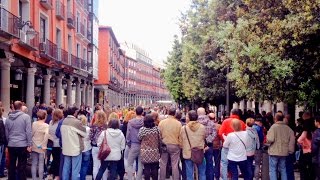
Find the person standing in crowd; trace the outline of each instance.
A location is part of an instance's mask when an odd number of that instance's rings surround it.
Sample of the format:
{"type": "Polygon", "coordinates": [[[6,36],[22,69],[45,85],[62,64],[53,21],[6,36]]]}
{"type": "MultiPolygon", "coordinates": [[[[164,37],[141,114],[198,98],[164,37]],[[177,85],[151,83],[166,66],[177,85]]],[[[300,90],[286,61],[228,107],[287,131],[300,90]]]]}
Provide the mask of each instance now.
{"type": "Polygon", "coordinates": [[[156,125],[155,127],[154,117],[151,115],[147,115],[144,119],[144,127],[140,128],[138,135],[138,137],[141,142],[141,152],[140,150],[141,158],[141,162],[143,163],[144,167],[144,179],[146,180],[150,180],[150,176],[154,180],[158,180],[158,171],[159,167],[160,151],[159,147],[160,139],[160,132],[156,125]]]}
{"type": "MultiPolygon", "coordinates": [[[[186,174],[187,180],[193,180],[194,178],[194,164],[195,164],[191,159],[191,149],[196,147],[202,149],[204,149],[205,145],[205,137],[206,131],[205,127],[201,123],[197,122],[198,118],[197,112],[193,110],[192,110],[188,112],[187,122],[188,121],[187,125],[186,125],[181,128],[180,135],[180,144],[182,148],[183,154],[183,158],[185,159],[186,169],[186,174]]],[[[205,158],[204,158],[202,163],[198,165],[197,164],[198,174],[198,178],[196,179],[202,180],[206,180],[206,167],[205,158]]]]}
{"type": "Polygon", "coordinates": [[[62,110],[58,109],[56,109],[53,111],[53,115],[52,119],[49,124],[49,141],[50,139],[53,143],[52,150],[52,161],[51,166],[49,172],[50,175],[52,175],[53,179],[58,180],[59,180],[59,174],[60,160],[61,148],[59,142],[59,138],[55,135],[60,119],[61,121],[63,117],[63,113],[62,110]]]}
{"type": "Polygon", "coordinates": [[[312,160],[315,177],[316,180],[320,180],[320,116],[317,116],[315,119],[315,124],[316,128],[317,128],[313,134],[312,139],[312,147],[311,151],[312,155],[312,160]]]}
{"type": "Polygon", "coordinates": [[[303,125],[303,131],[297,141],[299,145],[301,145],[302,150],[302,154],[300,156],[299,163],[301,164],[300,167],[300,176],[301,180],[304,180],[315,179],[315,177],[312,162],[311,146],[312,140],[312,134],[315,128],[314,126],[314,122],[313,124],[310,123],[313,119],[310,114],[311,113],[306,112],[303,117],[307,120],[305,122],[303,125]]]}
{"type": "Polygon", "coordinates": [[[125,146],[125,139],[123,134],[121,130],[119,129],[120,125],[120,121],[117,119],[111,119],[109,122],[108,126],[109,128],[101,133],[97,142],[99,148],[103,142],[103,139],[106,138],[111,151],[110,153],[105,160],[102,160],[98,173],[95,179],[97,180],[101,180],[103,175],[107,168],[108,167],[109,167],[110,173],[110,180],[116,180],[117,176],[117,164],[118,162],[121,158],[121,152],[124,150],[125,146]]]}
{"type": "MultiPolygon", "coordinates": [[[[223,141],[223,135],[226,136],[230,133],[234,131],[232,127],[232,121],[236,119],[236,120],[240,121],[242,131],[245,131],[246,127],[245,123],[244,122],[240,120],[239,111],[238,109],[234,109],[231,111],[231,115],[229,119],[224,120],[219,130],[219,136],[223,141]]],[[[221,177],[223,180],[227,180],[228,174],[228,161],[227,157],[228,153],[228,148],[224,146],[223,147],[221,151],[221,177]]]]}
{"type": "Polygon", "coordinates": [[[87,116],[87,112],[84,105],[81,105],[80,107],[80,111],[79,109],[78,115],[82,115],[87,116]]]}
{"type": "Polygon", "coordinates": [[[198,108],[197,110],[198,118],[198,122],[205,126],[206,132],[206,145],[207,147],[205,152],[206,166],[206,179],[208,180],[212,180],[214,179],[214,175],[213,153],[212,143],[215,138],[217,135],[217,133],[214,122],[210,120],[208,116],[207,117],[206,112],[204,108],[198,108]]]}
{"type": "Polygon", "coordinates": [[[140,142],[138,138],[138,133],[140,129],[143,125],[143,115],[142,117],[143,112],[143,108],[139,105],[136,109],[136,118],[133,119],[128,122],[128,126],[126,136],[127,134],[127,139],[126,141],[129,148],[128,161],[128,171],[127,169],[128,176],[128,180],[132,180],[134,171],[133,168],[134,161],[138,158],[138,170],[137,174],[136,179],[142,179],[142,176],[143,166],[141,162],[141,158],[140,153],[141,146],[140,142]]]}
{"type": "Polygon", "coordinates": [[[153,115],[155,125],[158,126],[160,122],[159,115],[157,112],[151,112],[152,117],[153,115]]]}
{"type": "Polygon", "coordinates": [[[275,118],[275,124],[272,125],[269,130],[267,136],[267,144],[270,144],[268,151],[269,155],[269,175],[271,180],[277,180],[277,170],[279,169],[281,175],[281,179],[287,179],[286,166],[285,167],[286,159],[286,158],[289,154],[294,152],[295,140],[294,132],[283,121],[284,117],[281,113],[276,113],[275,118]]]}
{"type": "Polygon", "coordinates": [[[168,158],[169,155],[171,159],[171,164],[173,175],[173,180],[177,180],[180,179],[179,170],[180,152],[179,141],[179,137],[181,130],[182,125],[181,124],[176,118],[175,120],[176,109],[172,107],[172,108],[169,109],[169,114],[168,118],[161,121],[160,120],[159,127],[158,125],[161,134],[162,140],[162,141],[165,145],[167,150],[167,152],[162,152],[161,156],[160,165],[160,180],[164,180],[166,177],[166,169],[168,158]]]}
{"type": "Polygon", "coordinates": [[[31,157],[32,159],[32,168],[31,166],[32,178],[33,180],[37,179],[37,171],[39,175],[39,179],[43,179],[44,171],[44,167],[45,155],[47,147],[47,144],[49,136],[49,125],[45,123],[46,118],[47,114],[45,110],[40,110],[37,112],[38,120],[33,123],[32,126],[32,144],[33,142],[32,149],[31,157]]]}
{"type": "Polygon", "coordinates": [[[249,118],[246,120],[247,144],[247,157],[248,169],[247,171],[248,175],[248,179],[253,180],[255,167],[253,163],[255,158],[255,151],[258,149],[260,149],[260,143],[257,131],[253,127],[253,126],[255,122],[253,118],[249,118]]]}
{"type": "Polygon", "coordinates": [[[259,180],[260,178],[260,167],[262,164],[262,150],[264,139],[264,132],[263,122],[261,117],[256,117],[255,122],[255,124],[251,127],[256,130],[257,133],[259,138],[260,148],[257,148],[255,152],[255,157],[254,162],[255,160],[254,176],[255,180],[259,180]]]}
{"type": "Polygon", "coordinates": [[[82,138],[84,146],[84,148],[82,152],[82,160],[80,174],[80,180],[85,180],[89,167],[91,155],[91,150],[92,148],[90,138],[89,136],[90,132],[90,127],[88,127],[87,117],[85,115],[81,115],[78,117],[81,122],[82,126],[86,129],[86,136],[83,138],[82,138]]]}
{"type": "MultiPolygon", "coordinates": [[[[217,180],[221,179],[220,178],[220,162],[221,158],[220,154],[221,154],[222,141],[218,135],[217,135],[212,142],[212,146],[213,152],[214,162],[215,162],[213,174],[216,179],[217,180]]],[[[215,126],[216,132],[219,132],[221,125],[217,123],[214,113],[211,113],[207,116],[209,116],[209,119],[215,123],[215,126]]]]}
{"type": "Polygon", "coordinates": [[[54,109],[52,107],[48,107],[46,111],[47,113],[47,117],[45,121],[45,123],[49,124],[52,119],[52,113],[54,109]]]}
{"type": "Polygon", "coordinates": [[[63,167],[62,176],[65,179],[69,179],[68,177],[71,175],[72,180],[78,180],[81,167],[82,158],[82,154],[81,153],[84,148],[83,142],[82,140],[86,135],[86,130],[82,125],[80,121],[76,118],[78,109],[75,107],[69,107],[67,112],[67,116],[64,120],[61,127],[62,145],[62,152],[64,156],[64,163],[63,167]]]}
{"type": "Polygon", "coordinates": [[[249,143],[248,142],[248,134],[246,131],[242,131],[242,127],[241,122],[243,122],[236,119],[231,120],[231,125],[234,131],[234,132],[229,133],[227,136],[223,135],[224,139],[223,147],[228,149],[227,160],[228,158],[228,165],[230,169],[232,180],[238,180],[238,176],[239,174],[238,169],[239,167],[242,174],[243,174],[244,180],[250,180],[249,175],[248,168],[249,170],[247,159],[247,151],[249,143]]]}
{"type": "MultiPolygon", "coordinates": [[[[5,131],[5,118],[1,115],[3,115],[4,109],[3,107],[0,107],[0,159],[1,163],[0,161],[0,166],[4,166],[5,162],[2,162],[2,157],[4,156],[5,158],[5,150],[7,142],[5,131]]],[[[0,173],[0,178],[2,177],[6,177],[4,175],[4,170],[0,169],[1,170],[0,173]]]]}
{"type": "Polygon", "coordinates": [[[37,120],[37,112],[38,112],[40,107],[40,103],[38,102],[36,102],[35,105],[32,110],[32,118],[33,122],[37,120]]]}
{"type": "MultiPolygon", "coordinates": [[[[93,175],[94,179],[96,177],[98,172],[101,165],[101,161],[98,158],[99,149],[97,143],[98,137],[100,136],[101,132],[107,128],[107,118],[105,112],[101,110],[99,110],[95,112],[95,121],[93,125],[91,126],[89,135],[92,147],[92,151],[93,167],[93,175]]],[[[106,180],[107,178],[107,173],[106,173],[103,175],[103,179],[106,180]]]]}
{"type": "Polygon", "coordinates": [[[6,120],[5,127],[6,136],[8,144],[9,158],[8,179],[11,180],[15,180],[17,175],[20,180],[26,180],[26,172],[27,158],[28,152],[31,152],[32,140],[32,135],[31,120],[30,116],[26,114],[21,111],[22,105],[22,101],[15,101],[13,105],[14,111],[10,113],[8,119],[6,120]],[[18,159],[17,167],[16,165],[18,159]]]}

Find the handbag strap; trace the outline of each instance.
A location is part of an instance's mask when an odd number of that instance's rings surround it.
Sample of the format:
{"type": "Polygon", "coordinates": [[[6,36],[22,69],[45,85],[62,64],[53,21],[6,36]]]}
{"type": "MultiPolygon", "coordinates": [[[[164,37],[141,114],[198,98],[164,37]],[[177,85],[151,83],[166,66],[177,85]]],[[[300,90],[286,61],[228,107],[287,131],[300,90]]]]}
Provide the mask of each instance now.
{"type": "Polygon", "coordinates": [[[239,139],[241,141],[245,148],[246,150],[246,145],[245,144],[239,136],[235,133],[234,133],[239,139]]]}
{"type": "Polygon", "coordinates": [[[106,145],[107,143],[107,141],[106,130],[104,130],[104,138],[106,145]]]}
{"type": "Polygon", "coordinates": [[[188,134],[186,129],[186,125],[184,129],[188,140],[188,141],[190,148],[192,148],[188,134]]]}

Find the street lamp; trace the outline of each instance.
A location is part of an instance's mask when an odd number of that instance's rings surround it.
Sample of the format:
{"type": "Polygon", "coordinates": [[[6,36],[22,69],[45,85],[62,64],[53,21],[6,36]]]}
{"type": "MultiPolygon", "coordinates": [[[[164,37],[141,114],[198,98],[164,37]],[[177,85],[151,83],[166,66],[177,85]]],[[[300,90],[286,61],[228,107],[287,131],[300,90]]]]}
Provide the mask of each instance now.
{"type": "Polygon", "coordinates": [[[29,38],[30,39],[36,38],[34,37],[38,34],[34,29],[31,21],[24,21],[23,22],[22,17],[20,17],[16,24],[17,27],[21,30],[26,26],[28,26],[28,31],[27,29],[26,34],[29,38]]]}
{"type": "Polygon", "coordinates": [[[21,69],[16,69],[15,74],[15,80],[20,81],[22,80],[22,76],[23,72],[21,69]]]}
{"type": "Polygon", "coordinates": [[[39,75],[36,82],[37,82],[38,87],[39,86],[43,85],[43,77],[40,75],[39,75]]]}
{"type": "Polygon", "coordinates": [[[51,88],[55,87],[55,83],[56,83],[54,79],[52,78],[50,81],[50,86],[51,88]]]}
{"type": "Polygon", "coordinates": [[[62,83],[62,87],[63,89],[67,89],[67,85],[66,81],[63,81],[62,83]]]}

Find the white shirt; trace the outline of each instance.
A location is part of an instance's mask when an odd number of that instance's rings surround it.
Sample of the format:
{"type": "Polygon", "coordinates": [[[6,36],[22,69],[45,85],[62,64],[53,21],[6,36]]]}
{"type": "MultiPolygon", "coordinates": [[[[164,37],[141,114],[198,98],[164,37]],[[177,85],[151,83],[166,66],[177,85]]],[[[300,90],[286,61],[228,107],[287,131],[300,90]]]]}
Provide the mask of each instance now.
{"type": "Polygon", "coordinates": [[[84,146],[84,150],[81,152],[86,152],[92,149],[90,138],[89,136],[90,132],[90,128],[88,126],[84,126],[86,129],[86,135],[83,139],[84,146]]]}
{"type": "Polygon", "coordinates": [[[247,160],[246,149],[247,145],[248,147],[247,132],[245,131],[242,131],[238,132],[233,132],[228,134],[222,146],[229,149],[227,157],[228,160],[239,162],[242,161],[247,160]],[[242,139],[243,143],[241,141],[242,139]]]}

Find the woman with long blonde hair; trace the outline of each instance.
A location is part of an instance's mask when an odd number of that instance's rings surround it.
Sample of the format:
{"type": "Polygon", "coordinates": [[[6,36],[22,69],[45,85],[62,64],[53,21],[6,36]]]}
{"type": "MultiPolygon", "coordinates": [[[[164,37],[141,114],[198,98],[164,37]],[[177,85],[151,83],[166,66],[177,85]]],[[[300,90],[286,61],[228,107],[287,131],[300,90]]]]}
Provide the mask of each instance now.
{"type": "MultiPolygon", "coordinates": [[[[97,110],[95,114],[95,121],[91,127],[89,136],[91,141],[92,149],[93,167],[93,177],[96,177],[98,172],[101,165],[101,161],[98,158],[99,149],[97,145],[97,142],[98,138],[103,130],[107,129],[107,122],[108,122],[106,113],[104,111],[100,110],[97,110]]],[[[107,173],[105,172],[102,179],[105,180],[107,180],[107,173]]]]}

